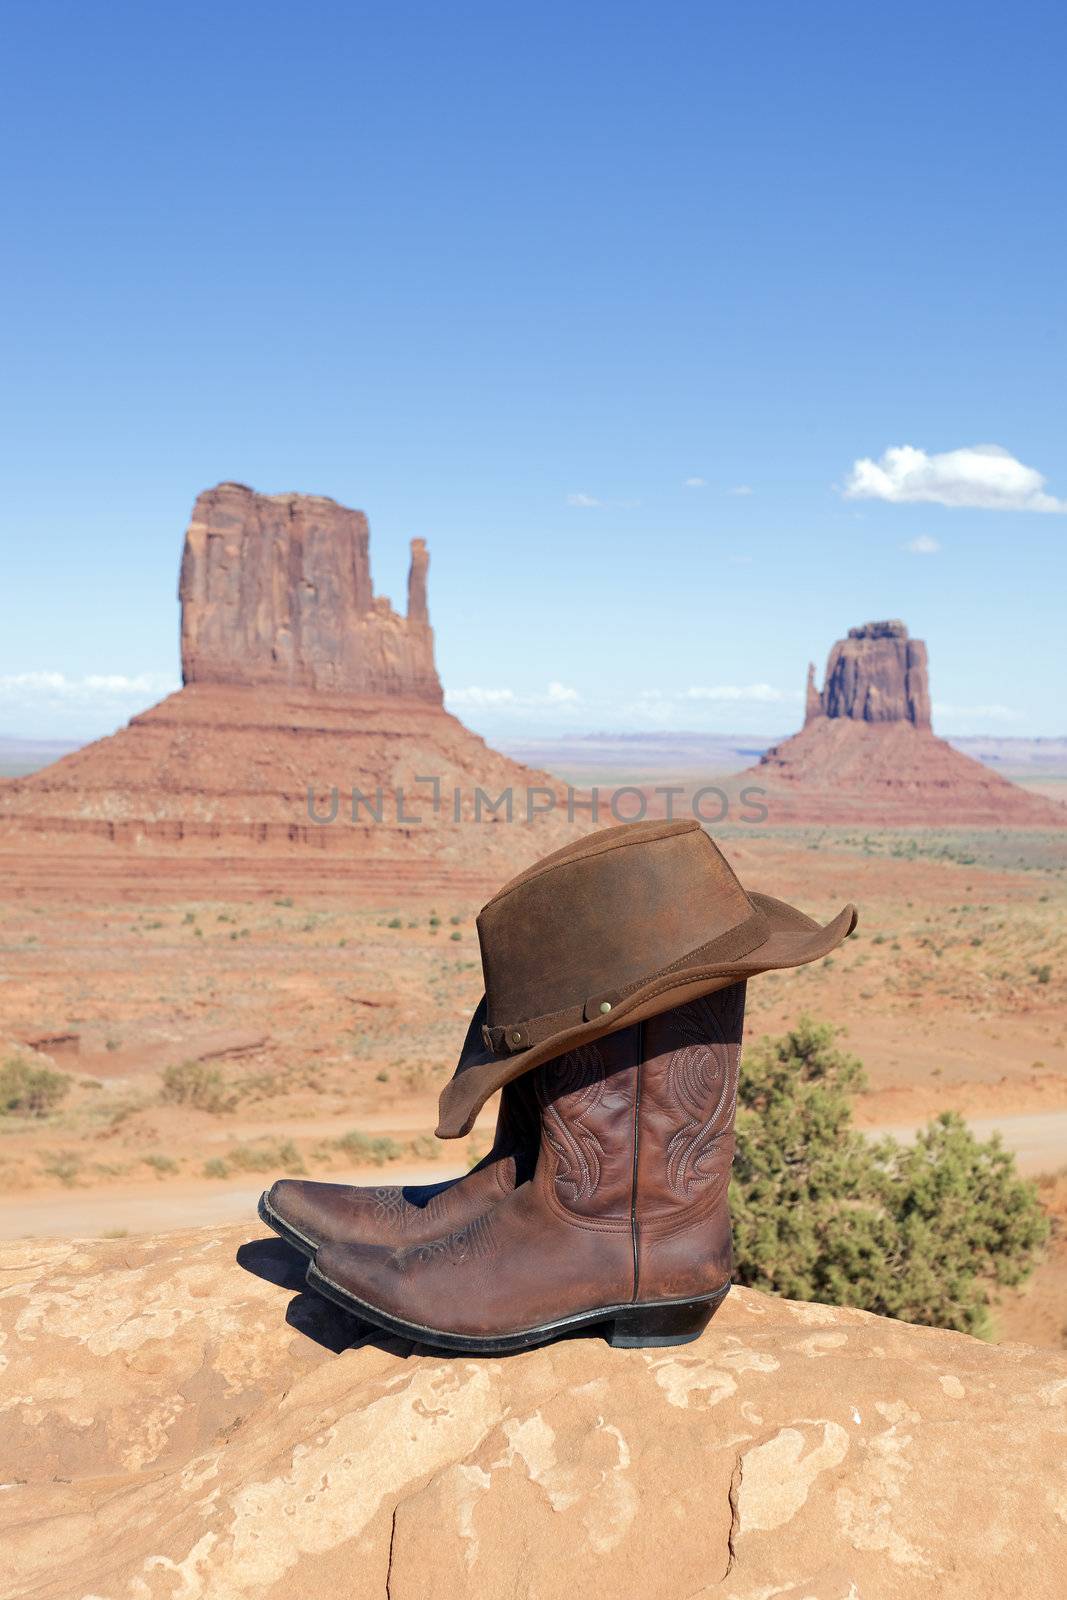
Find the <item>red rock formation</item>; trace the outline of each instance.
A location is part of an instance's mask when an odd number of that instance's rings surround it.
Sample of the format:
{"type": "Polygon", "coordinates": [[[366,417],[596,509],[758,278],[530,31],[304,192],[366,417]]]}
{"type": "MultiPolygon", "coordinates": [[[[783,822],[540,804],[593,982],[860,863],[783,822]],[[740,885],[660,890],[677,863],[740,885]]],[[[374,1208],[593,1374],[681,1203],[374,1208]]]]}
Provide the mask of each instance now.
{"type": "Polygon", "coordinates": [[[418,623],[429,624],[427,597],[427,577],[429,561],[425,540],[418,538],[411,540],[411,560],[408,579],[408,598],[407,617],[409,624],[418,623]]]}
{"type": "Polygon", "coordinates": [[[765,753],[759,764],[733,780],[739,791],[747,785],[763,790],[771,822],[865,823],[879,825],[1002,825],[1048,827],[1067,826],[1067,806],[1028,792],[935,737],[931,729],[926,644],[910,638],[902,621],[885,621],[855,627],[831,648],[822,693],[815,690],[813,665],[808,670],[804,726],[800,732],[765,753]]]}
{"type": "Polygon", "coordinates": [[[426,598],[427,555],[424,540],[413,541],[408,618],[397,616],[386,599],[374,597],[369,566],[369,531],[366,516],[324,497],[292,495],[264,496],[236,483],[225,483],[198,496],[186,537],[179,586],[183,682],[296,687],[442,703],[442,691],[435,669],[426,598]]]}
{"type": "Polygon", "coordinates": [[[814,663],[809,663],[806,683],[805,706],[805,725],[811,721],[814,717],[822,714],[821,697],[815,687],[815,668],[814,663]]]}
{"type": "Polygon", "coordinates": [[[918,727],[930,728],[930,702],[928,689],[926,648],[923,642],[909,639],[907,627],[900,621],[871,622],[849,630],[848,638],[836,642],[830,653],[822,693],[814,694],[814,666],[809,666],[806,722],[819,714],[831,718],[844,717],[867,722],[908,721],[918,727]]]}
{"type": "Polygon", "coordinates": [[[199,496],[185,542],[180,581],[183,688],[112,734],[23,779],[0,782],[0,843],[48,839],[47,848],[104,850],[116,845],[214,857],[254,847],[340,852],[385,866],[481,873],[494,883],[592,825],[581,810],[567,814],[565,790],[556,781],[498,754],[443,709],[426,598],[428,556],[424,540],[413,540],[406,619],[371,590],[367,518],[320,496],[261,496],[240,485],[226,483],[199,496]],[[494,802],[510,793],[511,816],[494,802]]]}

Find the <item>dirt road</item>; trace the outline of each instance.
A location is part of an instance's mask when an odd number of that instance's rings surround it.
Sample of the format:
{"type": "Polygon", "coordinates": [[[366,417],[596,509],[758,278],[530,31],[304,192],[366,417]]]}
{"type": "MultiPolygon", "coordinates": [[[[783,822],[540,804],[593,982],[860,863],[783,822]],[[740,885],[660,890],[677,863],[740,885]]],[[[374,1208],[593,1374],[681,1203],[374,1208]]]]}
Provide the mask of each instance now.
{"type": "MultiPolygon", "coordinates": [[[[252,1216],[265,1179],[231,1184],[146,1182],[111,1186],[94,1191],[65,1190],[0,1197],[0,1240],[28,1237],[73,1236],[97,1237],[117,1229],[132,1233],[158,1232],[180,1227],[225,1224],[252,1216]]],[[[1067,1110],[1044,1113],[967,1119],[976,1136],[984,1140],[999,1129],[1007,1148],[1016,1154],[1020,1171],[1031,1177],[1067,1168],[1067,1110]]],[[[396,1164],[329,1173],[329,1181],[375,1184],[433,1183],[459,1176],[465,1166],[440,1163],[396,1164]]],[[[906,1143],[914,1139],[920,1125],[916,1123],[863,1130],[870,1138],[888,1134],[906,1143]]]]}
{"type": "MultiPolygon", "coordinates": [[[[152,1181],[134,1185],[112,1185],[94,1192],[72,1189],[0,1198],[0,1241],[32,1237],[95,1237],[123,1231],[133,1234],[161,1232],[176,1228],[230,1224],[254,1217],[258,1198],[269,1179],[260,1178],[235,1184],[197,1182],[188,1184],[152,1181]]],[[[414,1165],[400,1164],[328,1173],[329,1182],[393,1185],[409,1183],[435,1183],[459,1176],[466,1168],[442,1163],[414,1165]]]]}
{"type": "MultiPolygon", "coordinates": [[[[967,1118],[968,1125],[978,1139],[986,1140],[995,1132],[999,1131],[1007,1148],[1015,1154],[1020,1172],[1031,1177],[1058,1172],[1067,1167],[1067,1111],[1059,1111],[994,1117],[967,1118]]],[[[891,1136],[904,1143],[911,1143],[922,1124],[915,1123],[863,1130],[870,1137],[891,1136]]]]}

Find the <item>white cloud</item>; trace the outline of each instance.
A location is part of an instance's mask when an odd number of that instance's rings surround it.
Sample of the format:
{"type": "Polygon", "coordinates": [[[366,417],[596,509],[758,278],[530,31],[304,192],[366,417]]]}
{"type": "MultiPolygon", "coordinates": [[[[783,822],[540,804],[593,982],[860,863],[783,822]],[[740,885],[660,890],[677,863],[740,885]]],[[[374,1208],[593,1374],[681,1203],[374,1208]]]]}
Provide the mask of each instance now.
{"type": "Polygon", "coordinates": [[[941,548],[940,543],[932,537],[924,534],[918,536],[901,547],[911,553],[926,555],[937,553],[941,548]]]}
{"type": "Polygon", "coordinates": [[[679,708],[677,702],[657,689],[642,689],[634,702],[621,708],[621,720],[623,727],[635,723],[642,725],[651,724],[668,728],[679,724],[679,708]]]}
{"type": "Polygon", "coordinates": [[[480,708],[510,707],[521,708],[556,707],[579,702],[582,698],[577,690],[558,681],[552,681],[545,692],[518,695],[512,688],[472,686],[466,688],[446,690],[446,699],[451,706],[480,708]]]}
{"type": "Polygon", "coordinates": [[[932,708],[933,715],[938,718],[970,718],[996,722],[1014,722],[1022,720],[1022,713],[999,704],[972,706],[960,706],[936,701],[932,708]]]}
{"type": "Polygon", "coordinates": [[[114,731],[136,713],[181,687],[173,675],[148,672],[138,674],[100,673],[71,676],[62,671],[34,670],[0,675],[0,716],[5,731],[24,737],[65,737],[83,740],[114,731]]]}
{"type": "Polygon", "coordinates": [[[692,686],[686,692],[686,698],[693,700],[728,701],[749,701],[782,703],[801,699],[801,693],[797,690],[780,690],[764,682],[747,685],[722,685],[710,687],[692,686]]]}
{"type": "Polygon", "coordinates": [[[510,704],[516,703],[516,696],[510,688],[489,688],[478,686],[472,686],[462,689],[446,690],[446,699],[454,705],[480,707],[510,704]]]}
{"type": "Polygon", "coordinates": [[[728,492],[733,495],[738,496],[750,496],[753,492],[752,487],[746,484],[741,484],[731,488],[728,492]]]}
{"type": "Polygon", "coordinates": [[[693,476],[684,480],[684,486],[691,488],[702,488],[707,486],[707,481],[703,477],[693,476]]]}
{"type": "Polygon", "coordinates": [[[843,488],[846,499],[878,499],[894,503],[934,503],[952,507],[1067,513],[1067,502],[1043,491],[1047,479],[1034,468],[1026,466],[1001,447],[985,443],[933,455],[908,445],[887,449],[879,461],[863,458],[856,460],[843,488]]]}
{"type": "Polygon", "coordinates": [[[91,706],[106,705],[133,697],[143,701],[145,697],[161,696],[179,688],[179,683],[168,675],[145,673],[136,675],[118,674],[91,674],[73,678],[59,671],[32,671],[0,676],[0,700],[6,703],[23,703],[27,705],[44,702],[55,704],[91,706]]]}
{"type": "Polygon", "coordinates": [[[782,691],[765,684],[704,687],[695,686],[687,690],[667,691],[657,688],[643,688],[628,703],[602,708],[600,726],[605,727],[720,731],[724,728],[736,729],[738,723],[747,728],[771,726],[776,735],[794,719],[795,713],[787,709],[804,699],[800,690],[782,691]]]}
{"type": "Polygon", "coordinates": [[[640,506],[640,499],[627,499],[623,498],[601,499],[583,492],[576,492],[566,495],[566,504],[571,507],[584,508],[633,509],[640,506]]]}

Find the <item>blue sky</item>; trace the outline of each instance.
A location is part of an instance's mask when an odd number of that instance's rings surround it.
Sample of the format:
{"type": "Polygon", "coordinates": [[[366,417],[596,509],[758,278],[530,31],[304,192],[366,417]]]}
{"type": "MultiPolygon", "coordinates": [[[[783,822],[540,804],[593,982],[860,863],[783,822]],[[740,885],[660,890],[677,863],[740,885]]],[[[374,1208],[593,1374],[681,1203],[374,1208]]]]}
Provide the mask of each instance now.
{"type": "Polygon", "coordinates": [[[797,725],[806,664],[858,621],[900,615],[929,645],[938,731],[1064,734],[1062,644],[1067,482],[1064,392],[1067,215],[1064,192],[1066,14],[1060,5],[765,3],[522,5],[65,4],[36,0],[3,8],[4,333],[0,350],[0,734],[85,736],[108,730],[177,681],[176,579],[182,534],[197,491],[222,479],[329,495],[368,511],[377,589],[402,599],[409,536],[428,538],[439,667],[456,709],[481,732],[509,734],[651,727],[778,733],[797,725]]]}

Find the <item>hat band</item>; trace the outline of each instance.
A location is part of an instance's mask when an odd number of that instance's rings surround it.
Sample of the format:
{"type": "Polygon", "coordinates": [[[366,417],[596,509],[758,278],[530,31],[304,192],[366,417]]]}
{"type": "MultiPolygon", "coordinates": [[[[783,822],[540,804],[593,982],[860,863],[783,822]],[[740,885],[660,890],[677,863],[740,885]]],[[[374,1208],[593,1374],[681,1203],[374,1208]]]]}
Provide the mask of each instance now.
{"type": "Polygon", "coordinates": [[[756,910],[746,920],[667,965],[627,985],[588,996],[584,1001],[519,1022],[501,1026],[482,1026],[482,1035],[486,1048],[499,1056],[514,1054],[540,1045],[555,1035],[583,1022],[603,1021],[626,998],[649,985],[683,969],[722,965],[744,958],[766,941],[771,929],[763,912],[756,910]]]}

